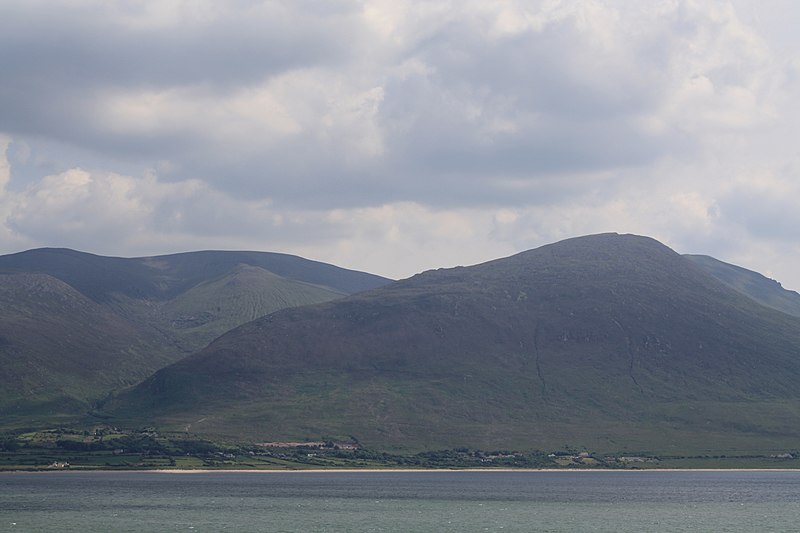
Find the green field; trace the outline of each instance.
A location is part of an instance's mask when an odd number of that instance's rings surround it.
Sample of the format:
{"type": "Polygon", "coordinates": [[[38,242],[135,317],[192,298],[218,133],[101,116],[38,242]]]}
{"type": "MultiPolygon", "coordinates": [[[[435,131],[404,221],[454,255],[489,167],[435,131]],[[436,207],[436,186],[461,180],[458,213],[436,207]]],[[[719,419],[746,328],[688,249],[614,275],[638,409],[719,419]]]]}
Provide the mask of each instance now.
{"type": "Polygon", "coordinates": [[[507,450],[485,451],[462,448],[405,454],[368,450],[354,443],[337,443],[331,440],[302,443],[246,443],[214,442],[183,434],[161,434],[152,429],[125,431],[104,425],[85,430],[55,429],[22,433],[0,437],[0,471],[120,470],[184,469],[227,470],[387,469],[685,469],[800,469],[800,452],[794,451],[781,454],[728,456],[710,455],[684,456],[656,456],[632,453],[612,455],[573,449],[549,451],[519,451],[507,450]]]}

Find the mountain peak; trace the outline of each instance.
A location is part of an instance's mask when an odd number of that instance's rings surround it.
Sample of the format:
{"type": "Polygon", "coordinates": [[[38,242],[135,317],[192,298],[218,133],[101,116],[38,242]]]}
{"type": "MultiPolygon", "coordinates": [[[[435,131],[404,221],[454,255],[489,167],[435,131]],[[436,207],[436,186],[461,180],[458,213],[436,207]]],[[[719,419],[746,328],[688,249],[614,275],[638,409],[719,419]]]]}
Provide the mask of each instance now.
{"type": "MultiPolygon", "coordinates": [[[[668,430],[692,440],[685,449],[722,435],[742,446],[761,437],[756,429],[789,416],[800,425],[800,417],[785,406],[800,405],[799,321],[765,308],[728,287],[656,240],[633,235],[601,234],[567,240],[476,266],[430,271],[387,286],[325,304],[276,312],[222,336],[204,350],[159,372],[118,401],[114,412],[137,421],[135,412],[150,412],[157,423],[177,424],[205,417],[210,432],[247,434],[257,438],[305,438],[320,435],[352,435],[374,446],[550,448],[568,443],[607,450],[628,447],[665,450],[661,436],[668,430]],[[759,415],[738,430],[735,404],[747,403],[759,415]]],[[[794,430],[785,433],[785,443],[800,435],[794,430]]]]}

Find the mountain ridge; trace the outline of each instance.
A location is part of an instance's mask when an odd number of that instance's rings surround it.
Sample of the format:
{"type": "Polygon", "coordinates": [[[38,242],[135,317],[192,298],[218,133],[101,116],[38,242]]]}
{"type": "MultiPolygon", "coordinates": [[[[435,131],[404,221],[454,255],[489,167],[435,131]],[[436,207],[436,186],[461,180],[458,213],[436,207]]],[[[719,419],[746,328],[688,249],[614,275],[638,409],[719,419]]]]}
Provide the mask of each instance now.
{"type": "Polygon", "coordinates": [[[743,267],[723,262],[707,255],[699,255],[685,254],[684,256],[696,263],[718,279],[729,286],[768,307],[796,316],[800,317],[800,293],[783,288],[780,282],[743,267]]]}
{"type": "Polygon", "coordinates": [[[200,349],[217,336],[242,323],[284,307],[310,304],[339,298],[354,290],[364,290],[390,281],[386,279],[292,256],[262,252],[198,252],[132,259],[99,256],[73,250],[47,248],[0,256],[0,392],[0,427],[12,420],[25,424],[27,415],[62,420],[65,415],[75,415],[117,388],[134,384],[162,367],[200,349]],[[281,274],[265,269],[270,266],[281,274]]]}
{"type": "Polygon", "coordinates": [[[270,252],[232,251],[208,250],[129,258],[105,256],[63,248],[39,248],[0,256],[0,271],[32,271],[46,273],[64,281],[94,299],[106,300],[113,291],[136,297],[172,297],[204,280],[221,275],[238,264],[252,264],[286,278],[318,285],[348,294],[385,284],[389,279],[287,254],[270,252]]]}
{"type": "Polygon", "coordinates": [[[601,448],[666,450],[675,445],[697,450],[706,441],[742,448],[762,445],[766,434],[770,443],[783,446],[800,436],[786,421],[799,422],[800,319],[765,307],[719,281],[699,266],[652,239],[630,235],[602,234],[566,240],[479,265],[427,271],[389,285],[332,302],[279,311],[242,325],[212,342],[206,349],[160,371],[107,405],[107,411],[121,421],[138,420],[134,412],[149,412],[148,421],[177,429],[191,423],[194,431],[259,438],[318,438],[323,435],[353,436],[374,446],[425,449],[457,446],[527,448],[571,444],[601,448]]]}

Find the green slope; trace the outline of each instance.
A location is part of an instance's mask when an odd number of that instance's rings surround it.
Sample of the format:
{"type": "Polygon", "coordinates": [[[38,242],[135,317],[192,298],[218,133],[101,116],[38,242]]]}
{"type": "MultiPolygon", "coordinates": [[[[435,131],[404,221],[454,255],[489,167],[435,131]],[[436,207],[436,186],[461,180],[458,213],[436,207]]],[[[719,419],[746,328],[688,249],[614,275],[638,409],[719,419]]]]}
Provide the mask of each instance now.
{"type": "Polygon", "coordinates": [[[198,350],[223,333],[245,323],[280,309],[318,303],[344,297],[344,293],[305,283],[285,279],[261,268],[248,265],[239,265],[224,276],[198,284],[160,307],[161,320],[170,325],[187,349],[198,350]]]}
{"type": "Polygon", "coordinates": [[[83,400],[103,394],[112,389],[133,384],[175,359],[165,348],[167,340],[157,332],[127,320],[105,307],[93,301],[59,280],[43,274],[0,274],[0,405],[4,423],[13,419],[25,423],[25,417],[33,414],[40,416],[66,414],[81,408],[83,400]]]}
{"type": "Polygon", "coordinates": [[[764,305],[792,315],[800,317],[800,296],[797,292],[784,289],[780,283],[755,272],[717,260],[709,256],[701,255],[684,255],[689,259],[721,281],[745,295],[764,305]]]}
{"type": "Polygon", "coordinates": [[[251,252],[197,252],[156,257],[127,259],[103,257],[64,249],[41,249],[0,257],[0,428],[50,419],[56,420],[88,410],[89,406],[115,389],[136,383],[156,370],[205,346],[208,342],[231,328],[282,308],[329,301],[354,291],[374,287],[389,280],[283,254],[251,252]]]}
{"type": "Polygon", "coordinates": [[[141,258],[129,258],[107,257],[66,249],[44,248],[0,256],[0,272],[30,272],[45,273],[63,281],[95,301],[106,301],[118,295],[139,299],[165,300],[174,298],[200,283],[225,275],[241,264],[255,266],[287,279],[320,286],[342,293],[349,294],[381,286],[391,281],[384,278],[290,255],[265,252],[225,251],[202,251],[141,258]]]}
{"type": "Polygon", "coordinates": [[[473,267],[431,271],[385,287],[326,304],[280,311],[236,328],[196,354],[162,370],[105,407],[121,423],[154,423],[166,428],[233,437],[269,440],[351,436],[370,446],[395,449],[430,449],[461,446],[510,449],[584,447],[602,451],[715,452],[786,449],[800,442],[800,320],[762,306],[715,279],[698,266],[649,238],[611,234],[572,239],[473,267]]]}

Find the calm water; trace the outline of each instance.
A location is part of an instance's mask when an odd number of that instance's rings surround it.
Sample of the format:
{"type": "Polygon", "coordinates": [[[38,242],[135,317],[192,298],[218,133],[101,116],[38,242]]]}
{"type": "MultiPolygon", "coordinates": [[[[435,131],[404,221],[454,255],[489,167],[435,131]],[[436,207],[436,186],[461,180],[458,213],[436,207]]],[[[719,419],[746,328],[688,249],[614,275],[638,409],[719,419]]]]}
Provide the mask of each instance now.
{"type": "Polygon", "coordinates": [[[63,473],[0,473],[0,531],[267,531],[271,532],[294,531],[459,531],[800,531],[800,472],[532,472],[276,473],[63,473]]]}

